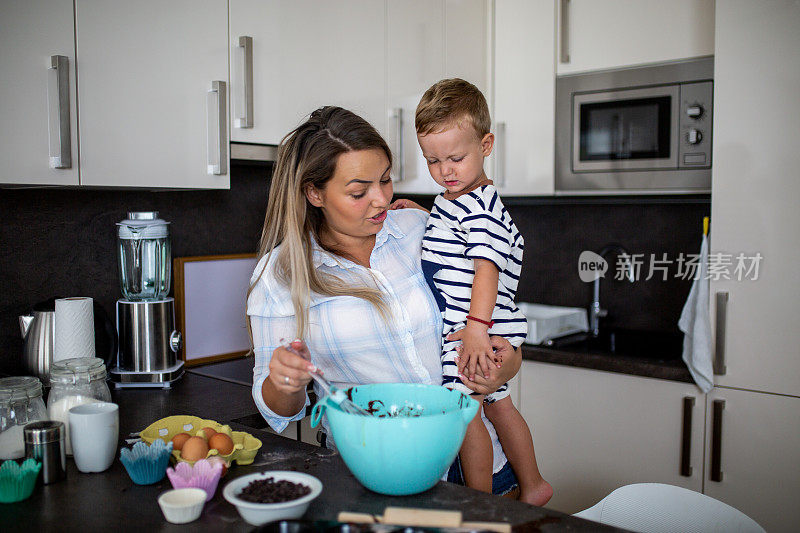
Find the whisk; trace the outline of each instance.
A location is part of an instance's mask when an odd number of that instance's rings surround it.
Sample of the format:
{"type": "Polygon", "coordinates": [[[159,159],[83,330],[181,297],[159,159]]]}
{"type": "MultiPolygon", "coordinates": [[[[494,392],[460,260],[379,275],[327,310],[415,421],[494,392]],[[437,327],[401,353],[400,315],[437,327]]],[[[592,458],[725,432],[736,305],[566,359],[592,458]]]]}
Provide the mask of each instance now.
{"type": "MultiPolygon", "coordinates": [[[[337,388],[325,378],[316,366],[307,371],[319,385],[329,398],[341,408],[344,412],[365,416],[373,416],[371,413],[358,406],[349,399],[344,391],[337,388]]],[[[281,339],[281,345],[290,352],[300,355],[291,345],[291,343],[281,339]]]]}

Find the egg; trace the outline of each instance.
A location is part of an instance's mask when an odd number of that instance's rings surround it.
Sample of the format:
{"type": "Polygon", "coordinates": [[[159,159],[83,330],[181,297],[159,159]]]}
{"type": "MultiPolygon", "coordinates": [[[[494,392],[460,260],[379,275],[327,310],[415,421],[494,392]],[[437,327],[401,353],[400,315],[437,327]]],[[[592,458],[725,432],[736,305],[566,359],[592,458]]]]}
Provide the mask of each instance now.
{"type": "Polygon", "coordinates": [[[188,461],[195,461],[203,459],[207,456],[209,449],[207,443],[202,437],[194,436],[187,439],[182,448],[181,453],[181,458],[188,461]]]}
{"type": "Polygon", "coordinates": [[[211,438],[211,437],[217,433],[217,431],[210,427],[205,427],[201,429],[205,434],[206,441],[207,440],[211,438]]]}
{"type": "Polygon", "coordinates": [[[172,438],[173,448],[175,450],[182,450],[183,446],[187,440],[191,437],[188,433],[183,432],[177,434],[172,438]]]}
{"type": "Polygon", "coordinates": [[[210,437],[208,443],[210,448],[214,448],[218,450],[221,455],[226,455],[230,454],[233,450],[234,446],[233,440],[227,434],[223,433],[217,433],[210,437]]]}

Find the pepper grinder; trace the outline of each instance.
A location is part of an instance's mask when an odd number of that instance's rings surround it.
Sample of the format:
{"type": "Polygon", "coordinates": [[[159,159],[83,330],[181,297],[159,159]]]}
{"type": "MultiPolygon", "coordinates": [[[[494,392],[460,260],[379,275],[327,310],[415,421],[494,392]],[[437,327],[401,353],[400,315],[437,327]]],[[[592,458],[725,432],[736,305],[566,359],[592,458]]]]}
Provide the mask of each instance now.
{"type": "Polygon", "coordinates": [[[23,428],[26,458],[32,458],[42,463],[42,479],[44,484],[50,484],[66,478],[66,461],[65,426],[63,422],[57,421],[41,421],[28,424],[23,428]]]}

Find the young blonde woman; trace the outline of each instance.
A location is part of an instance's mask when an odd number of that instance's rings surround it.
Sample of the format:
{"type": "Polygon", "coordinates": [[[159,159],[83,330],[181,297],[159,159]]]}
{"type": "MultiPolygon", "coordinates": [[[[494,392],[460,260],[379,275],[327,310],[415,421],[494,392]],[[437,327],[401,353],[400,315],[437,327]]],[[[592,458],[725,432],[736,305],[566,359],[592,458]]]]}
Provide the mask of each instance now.
{"type": "MultiPolygon", "coordinates": [[[[312,362],[340,389],[365,383],[396,382],[442,384],[440,357],[442,318],[421,270],[420,253],[428,213],[417,209],[392,209],[391,152],[379,133],[368,123],[350,111],[336,107],[323,107],[313,112],[308,120],[285,137],[278,148],[278,158],[271,185],[257,264],[248,294],[247,307],[255,357],[253,399],[265,419],[277,431],[283,431],[290,421],[302,419],[309,401],[305,389],[311,379],[307,371],[312,362]],[[299,339],[292,344],[298,354],[281,347],[281,339],[299,339]]],[[[464,378],[467,386],[482,394],[491,393],[516,374],[522,358],[505,339],[497,337],[491,339],[503,364],[471,380],[464,378]]],[[[494,454],[494,494],[514,494],[518,484],[491,427],[494,454]]],[[[410,206],[405,200],[394,207],[410,206]]],[[[335,445],[328,434],[329,447],[335,445]]],[[[458,340],[460,331],[450,337],[458,340]]]]}

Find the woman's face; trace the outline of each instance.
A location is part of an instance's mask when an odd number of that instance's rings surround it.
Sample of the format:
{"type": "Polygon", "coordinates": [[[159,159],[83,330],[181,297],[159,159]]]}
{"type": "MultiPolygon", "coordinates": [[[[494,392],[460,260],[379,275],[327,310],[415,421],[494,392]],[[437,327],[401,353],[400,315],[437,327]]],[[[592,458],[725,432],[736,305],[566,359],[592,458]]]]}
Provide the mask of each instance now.
{"type": "Polygon", "coordinates": [[[325,229],[326,237],[341,245],[353,243],[355,239],[362,239],[376,235],[382,227],[393,195],[389,160],[382,149],[370,149],[343,153],[338,156],[334,173],[321,190],[311,186],[306,191],[306,196],[311,204],[321,209],[325,218],[325,229]]]}

